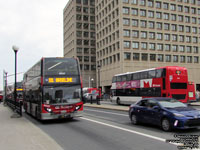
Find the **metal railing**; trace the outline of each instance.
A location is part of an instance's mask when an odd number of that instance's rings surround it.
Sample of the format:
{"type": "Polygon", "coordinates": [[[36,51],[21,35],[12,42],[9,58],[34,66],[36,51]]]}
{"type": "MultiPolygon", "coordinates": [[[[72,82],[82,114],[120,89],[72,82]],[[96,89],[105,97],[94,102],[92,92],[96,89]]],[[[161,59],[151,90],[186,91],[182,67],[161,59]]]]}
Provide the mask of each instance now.
{"type": "Polygon", "coordinates": [[[22,101],[18,101],[16,102],[16,107],[15,107],[15,101],[12,100],[10,99],[6,99],[6,103],[12,109],[17,112],[19,115],[22,116],[22,105],[23,105],[23,102],[22,101]],[[15,108],[16,108],[16,109],[15,108]]]}

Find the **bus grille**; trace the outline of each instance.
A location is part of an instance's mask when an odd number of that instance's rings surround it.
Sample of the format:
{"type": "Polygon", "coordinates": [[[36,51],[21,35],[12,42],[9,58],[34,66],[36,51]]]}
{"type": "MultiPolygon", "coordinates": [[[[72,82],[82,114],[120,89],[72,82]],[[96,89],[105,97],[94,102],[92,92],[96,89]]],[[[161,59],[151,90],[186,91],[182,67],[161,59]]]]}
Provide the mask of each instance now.
{"type": "Polygon", "coordinates": [[[184,99],[185,99],[186,95],[187,94],[172,94],[172,98],[179,100],[184,99]]]}

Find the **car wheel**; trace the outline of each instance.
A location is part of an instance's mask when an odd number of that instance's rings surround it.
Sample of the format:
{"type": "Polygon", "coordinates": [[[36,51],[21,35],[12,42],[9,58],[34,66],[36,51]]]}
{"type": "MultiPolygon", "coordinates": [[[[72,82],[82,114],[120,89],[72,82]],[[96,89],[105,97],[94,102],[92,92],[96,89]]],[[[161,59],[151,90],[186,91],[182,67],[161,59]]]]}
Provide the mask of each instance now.
{"type": "Polygon", "coordinates": [[[138,120],[136,115],[132,114],[131,117],[131,122],[133,125],[137,125],[138,124],[138,120]]]}
{"type": "Polygon", "coordinates": [[[170,123],[168,119],[164,118],[162,121],[161,126],[164,131],[170,131],[171,130],[171,126],[170,123]]]}
{"type": "Polygon", "coordinates": [[[116,102],[119,106],[120,104],[120,99],[118,97],[116,102]]]}

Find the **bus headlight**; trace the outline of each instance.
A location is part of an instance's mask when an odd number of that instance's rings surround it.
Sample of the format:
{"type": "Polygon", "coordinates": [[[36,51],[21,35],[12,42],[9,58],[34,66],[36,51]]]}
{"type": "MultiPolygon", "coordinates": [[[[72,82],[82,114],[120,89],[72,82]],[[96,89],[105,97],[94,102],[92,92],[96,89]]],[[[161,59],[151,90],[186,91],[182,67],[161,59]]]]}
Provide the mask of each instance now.
{"type": "Polygon", "coordinates": [[[44,107],[45,111],[49,112],[50,114],[52,111],[52,109],[50,108],[44,107]]]}
{"type": "Polygon", "coordinates": [[[80,106],[76,106],[75,110],[77,111],[78,110],[82,107],[79,105],[80,106]]]}

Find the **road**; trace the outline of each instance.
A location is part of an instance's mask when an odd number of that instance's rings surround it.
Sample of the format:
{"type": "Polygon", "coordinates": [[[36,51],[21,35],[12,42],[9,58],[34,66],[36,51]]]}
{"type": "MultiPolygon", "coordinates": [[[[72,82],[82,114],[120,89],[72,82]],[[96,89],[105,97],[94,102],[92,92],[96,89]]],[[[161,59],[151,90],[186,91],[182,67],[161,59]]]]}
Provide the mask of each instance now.
{"type": "Polygon", "coordinates": [[[127,112],[99,109],[95,108],[85,107],[83,117],[75,119],[71,121],[48,121],[44,123],[36,120],[28,115],[24,114],[24,116],[45,132],[51,137],[60,145],[66,150],[162,150],[177,150],[177,145],[171,144],[165,142],[166,139],[174,139],[174,134],[200,134],[200,130],[196,129],[188,130],[181,130],[170,132],[165,132],[158,128],[158,127],[146,125],[139,125],[135,126],[130,123],[127,112]]]}

